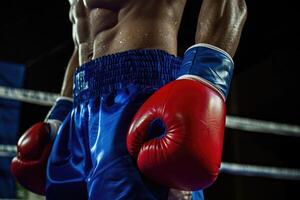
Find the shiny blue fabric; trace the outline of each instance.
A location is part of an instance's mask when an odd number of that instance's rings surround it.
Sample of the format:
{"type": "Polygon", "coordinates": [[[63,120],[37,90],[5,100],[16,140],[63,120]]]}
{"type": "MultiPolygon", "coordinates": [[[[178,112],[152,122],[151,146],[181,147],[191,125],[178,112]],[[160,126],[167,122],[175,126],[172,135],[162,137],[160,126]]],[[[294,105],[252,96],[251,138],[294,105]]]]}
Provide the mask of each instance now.
{"type": "Polygon", "coordinates": [[[204,197],[203,190],[198,190],[200,191],[196,191],[192,192],[192,200],[204,200],[204,197]]]}
{"type": "Polygon", "coordinates": [[[234,65],[231,59],[225,54],[212,48],[204,46],[191,47],[186,53],[185,53],[181,68],[178,74],[178,76],[189,74],[198,76],[210,82],[222,92],[225,98],[227,97],[229,90],[233,72],[234,65]]]}
{"type": "Polygon", "coordinates": [[[136,162],[129,156],[126,146],[126,135],[132,118],[144,101],[156,90],[176,78],[181,63],[180,59],[159,50],[133,50],[99,58],[80,67],[76,72],[74,78],[74,108],[63,123],[56,138],[49,158],[47,170],[46,199],[66,199],[100,199],[104,200],[129,199],[146,200],[167,199],[168,189],[151,182],[140,175],[136,166],[136,162]]]}

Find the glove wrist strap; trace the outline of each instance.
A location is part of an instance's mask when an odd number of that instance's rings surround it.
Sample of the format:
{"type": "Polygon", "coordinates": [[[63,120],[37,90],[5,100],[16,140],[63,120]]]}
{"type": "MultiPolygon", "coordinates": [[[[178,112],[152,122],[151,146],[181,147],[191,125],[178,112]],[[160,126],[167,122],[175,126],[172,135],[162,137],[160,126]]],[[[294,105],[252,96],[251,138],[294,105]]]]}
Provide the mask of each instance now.
{"type": "Polygon", "coordinates": [[[195,45],[191,47],[185,52],[184,56],[180,70],[177,75],[177,77],[181,77],[185,75],[192,75],[200,77],[208,82],[220,91],[225,98],[226,99],[229,89],[231,80],[233,73],[234,64],[232,58],[228,53],[221,49],[212,45],[201,43],[195,45]]]}
{"type": "Polygon", "coordinates": [[[50,131],[50,135],[51,139],[54,139],[55,136],[58,131],[59,128],[62,123],[72,109],[73,105],[73,100],[72,98],[64,97],[59,97],[56,101],[55,103],[48,113],[48,114],[45,119],[44,122],[48,123],[50,131]]]}
{"type": "Polygon", "coordinates": [[[52,119],[57,120],[62,122],[66,117],[68,114],[72,109],[73,105],[73,101],[71,98],[65,97],[59,97],[48,113],[47,117],[46,115],[45,121],[52,119]]]}
{"type": "Polygon", "coordinates": [[[194,48],[200,47],[204,47],[220,52],[220,53],[225,55],[233,64],[234,66],[234,62],[232,58],[227,52],[220,48],[210,44],[204,43],[198,43],[194,45],[193,45],[186,50],[185,53],[186,53],[190,50],[194,48]]]}
{"type": "Polygon", "coordinates": [[[47,122],[49,126],[50,137],[52,141],[54,139],[62,123],[61,121],[52,119],[47,120],[44,122],[47,122]]]}

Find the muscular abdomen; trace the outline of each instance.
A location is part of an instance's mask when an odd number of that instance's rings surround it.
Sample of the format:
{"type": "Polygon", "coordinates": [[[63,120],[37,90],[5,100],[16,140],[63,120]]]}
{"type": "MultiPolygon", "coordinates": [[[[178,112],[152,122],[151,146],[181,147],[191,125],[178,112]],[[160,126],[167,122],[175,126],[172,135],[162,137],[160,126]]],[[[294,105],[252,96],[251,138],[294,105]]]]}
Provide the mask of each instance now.
{"type": "MultiPolygon", "coordinates": [[[[92,58],[94,59],[101,56],[134,49],[160,49],[176,55],[177,51],[177,34],[184,6],[186,0],[83,0],[88,15],[87,19],[89,20],[89,34],[93,53],[92,58]]],[[[83,35],[80,31],[79,34],[83,35]]]]}
{"type": "Polygon", "coordinates": [[[93,54],[92,43],[92,39],[90,35],[90,26],[89,13],[88,9],[84,6],[84,4],[82,0],[70,0],[71,5],[70,6],[70,10],[69,14],[71,23],[72,21],[73,31],[73,38],[75,45],[78,49],[79,60],[79,64],[82,64],[89,61],[92,58],[93,54]]]}

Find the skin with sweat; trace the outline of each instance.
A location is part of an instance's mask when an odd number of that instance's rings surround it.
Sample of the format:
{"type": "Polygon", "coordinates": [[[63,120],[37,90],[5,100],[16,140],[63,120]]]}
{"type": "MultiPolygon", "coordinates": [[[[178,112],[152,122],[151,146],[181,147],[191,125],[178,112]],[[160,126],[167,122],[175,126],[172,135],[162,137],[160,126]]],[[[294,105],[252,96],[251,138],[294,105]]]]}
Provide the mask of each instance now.
{"type": "MultiPolygon", "coordinates": [[[[62,96],[72,97],[72,80],[75,69],[79,66],[91,60],[102,56],[134,49],[160,49],[177,56],[177,36],[184,8],[187,0],[69,0],[70,6],[69,18],[72,24],[74,47],[74,51],[67,67],[61,93],[62,96]]],[[[198,19],[197,28],[195,36],[195,43],[207,43],[218,47],[226,51],[232,56],[235,54],[247,13],[246,5],[244,0],[203,0],[198,19]]]]}

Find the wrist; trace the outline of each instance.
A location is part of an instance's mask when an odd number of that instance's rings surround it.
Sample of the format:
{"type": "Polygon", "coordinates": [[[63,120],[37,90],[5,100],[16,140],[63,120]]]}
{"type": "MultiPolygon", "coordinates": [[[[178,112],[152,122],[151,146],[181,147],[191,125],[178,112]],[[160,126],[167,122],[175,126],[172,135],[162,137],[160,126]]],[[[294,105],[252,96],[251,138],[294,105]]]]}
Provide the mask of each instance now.
{"type": "Polygon", "coordinates": [[[184,55],[180,71],[177,75],[178,79],[191,79],[195,80],[200,81],[207,84],[215,89],[220,93],[224,100],[226,99],[229,89],[231,80],[233,73],[234,63],[231,57],[228,53],[221,49],[212,45],[207,44],[203,43],[199,43],[188,48],[184,55]]]}
{"type": "Polygon", "coordinates": [[[56,134],[58,131],[62,123],[62,122],[58,120],[48,119],[49,120],[45,120],[45,124],[46,122],[49,129],[50,137],[51,141],[52,140],[55,138],[56,134]]]}
{"type": "Polygon", "coordinates": [[[59,128],[62,123],[72,109],[73,105],[73,99],[68,97],[59,97],[54,104],[48,113],[44,121],[44,122],[48,124],[49,128],[50,135],[51,139],[53,139],[58,131],[59,128]]]}

